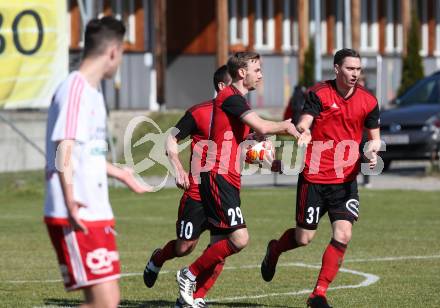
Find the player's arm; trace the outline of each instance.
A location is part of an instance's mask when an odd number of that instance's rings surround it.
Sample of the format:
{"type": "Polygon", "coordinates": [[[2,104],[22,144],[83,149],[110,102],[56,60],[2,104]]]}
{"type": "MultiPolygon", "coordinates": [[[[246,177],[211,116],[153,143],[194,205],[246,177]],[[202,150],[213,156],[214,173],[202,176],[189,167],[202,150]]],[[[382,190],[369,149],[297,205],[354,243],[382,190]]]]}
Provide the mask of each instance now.
{"type": "Polygon", "coordinates": [[[72,227],[76,230],[80,230],[87,233],[87,228],[81,221],[79,217],[79,208],[84,206],[74,200],[73,189],[73,177],[74,167],[72,161],[72,155],[75,145],[75,140],[63,140],[58,142],[56,156],[56,164],[61,186],[63,193],[64,201],[67,208],[68,216],[69,221],[72,227]]]}
{"type": "Polygon", "coordinates": [[[171,164],[174,170],[176,186],[179,188],[186,190],[188,189],[190,185],[188,173],[184,169],[179,157],[178,152],[178,142],[177,138],[168,134],[166,142],[166,153],[171,164]]]}
{"type": "Polygon", "coordinates": [[[289,134],[297,138],[299,135],[294,125],[292,124],[290,119],[280,122],[269,121],[261,118],[253,111],[251,109],[246,102],[243,96],[239,95],[233,95],[226,99],[222,106],[222,110],[228,114],[240,118],[241,121],[251,127],[256,133],[260,135],[273,134],[289,134]]]}
{"type": "Polygon", "coordinates": [[[240,119],[249,126],[254,129],[256,133],[260,135],[273,134],[289,134],[297,138],[300,136],[290,119],[280,122],[276,122],[263,119],[257,115],[253,110],[247,114],[240,119]]]}
{"type": "Polygon", "coordinates": [[[302,134],[298,140],[298,145],[306,145],[311,142],[311,134],[310,129],[313,123],[315,117],[319,116],[322,111],[322,104],[320,99],[314,92],[310,91],[306,96],[305,104],[304,105],[303,112],[296,127],[298,131],[302,134]]]}
{"type": "Polygon", "coordinates": [[[134,170],[128,167],[118,167],[107,161],[106,167],[107,175],[116,179],[122,182],[134,192],[140,194],[147,192],[151,192],[152,188],[142,183],[136,178],[136,174],[134,170]]]}
{"type": "Polygon", "coordinates": [[[174,169],[175,173],[176,181],[176,186],[185,190],[189,188],[190,183],[188,174],[183,167],[178,154],[178,141],[184,139],[197,129],[196,121],[195,120],[191,113],[187,111],[183,117],[179,120],[175,127],[177,130],[177,134],[168,134],[166,142],[166,152],[169,160],[174,169]]]}
{"type": "Polygon", "coordinates": [[[369,113],[365,120],[364,125],[367,130],[368,134],[368,140],[367,147],[365,155],[369,160],[369,167],[374,168],[377,163],[377,154],[380,150],[381,146],[380,131],[380,125],[379,121],[380,115],[378,104],[376,104],[375,108],[369,113]]]}

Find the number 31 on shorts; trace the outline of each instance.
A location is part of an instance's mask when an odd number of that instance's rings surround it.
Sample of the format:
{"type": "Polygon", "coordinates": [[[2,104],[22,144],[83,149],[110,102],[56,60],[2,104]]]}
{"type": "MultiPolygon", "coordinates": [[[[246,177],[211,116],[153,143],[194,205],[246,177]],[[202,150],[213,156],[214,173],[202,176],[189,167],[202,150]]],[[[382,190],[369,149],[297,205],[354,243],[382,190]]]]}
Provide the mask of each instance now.
{"type": "Polygon", "coordinates": [[[320,215],[319,216],[320,211],[320,207],[308,207],[307,212],[308,217],[306,220],[307,223],[310,224],[315,223],[316,225],[319,221],[320,215]]]}
{"type": "Polygon", "coordinates": [[[236,218],[240,219],[240,224],[243,224],[244,220],[243,219],[242,213],[240,207],[236,207],[235,210],[233,208],[229,208],[228,211],[228,217],[232,217],[230,219],[230,226],[234,226],[238,224],[238,222],[236,218]]]}

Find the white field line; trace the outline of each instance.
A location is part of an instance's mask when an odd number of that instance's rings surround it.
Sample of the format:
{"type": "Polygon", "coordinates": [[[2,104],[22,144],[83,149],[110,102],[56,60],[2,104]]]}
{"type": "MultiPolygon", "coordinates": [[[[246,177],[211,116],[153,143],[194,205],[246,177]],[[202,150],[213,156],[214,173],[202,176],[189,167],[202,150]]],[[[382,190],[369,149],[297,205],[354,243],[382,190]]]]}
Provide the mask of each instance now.
{"type": "MultiPolygon", "coordinates": [[[[432,255],[430,256],[408,256],[386,257],[373,258],[363,259],[348,259],[344,260],[344,264],[347,263],[375,262],[390,261],[411,260],[435,259],[440,258],[440,255],[432,255]]],[[[51,283],[62,282],[62,279],[51,279],[49,280],[12,280],[0,281],[0,283],[20,284],[29,283],[51,283]]],[[[250,269],[259,268],[260,264],[255,265],[246,265],[237,267],[227,266],[224,267],[224,270],[231,270],[250,269]]],[[[305,268],[306,264],[302,263],[281,263],[276,266],[280,267],[284,267],[301,266],[305,268]]],[[[141,271],[136,273],[125,273],[121,274],[121,277],[139,276],[143,274],[141,271]]],[[[171,273],[175,274],[175,270],[164,270],[159,273],[162,275],[171,273]]],[[[350,269],[341,268],[340,272],[345,272],[349,273],[350,269]]],[[[319,264],[314,265],[307,265],[309,267],[320,268],[319,264]]]]}
{"type": "MultiPolygon", "coordinates": [[[[209,299],[208,302],[215,302],[232,301],[250,299],[254,299],[270,297],[279,296],[289,296],[307,294],[311,293],[314,290],[310,289],[306,289],[304,290],[296,291],[292,292],[276,293],[269,293],[256,295],[246,296],[232,297],[228,297],[216,299],[209,299]]],[[[361,276],[365,278],[361,283],[353,285],[343,285],[335,287],[331,287],[327,290],[343,289],[348,288],[355,288],[366,287],[375,283],[380,279],[378,276],[371,274],[358,271],[351,270],[343,268],[340,268],[340,272],[348,273],[361,276]]],[[[311,265],[300,263],[289,263],[290,266],[294,266],[303,267],[309,268],[320,269],[321,265],[311,265]]]]}
{"type": "Polygon", "coordinates": [[[388,257],[371,258],[365,259],[349,259],[342,261],[345,263],[350,262],[348,263],[375,262],[391,261],[408,260],[414,260],[433,259],[440,258],[440,255],[432,255],[430,256],[408,256],[388,257]]]}

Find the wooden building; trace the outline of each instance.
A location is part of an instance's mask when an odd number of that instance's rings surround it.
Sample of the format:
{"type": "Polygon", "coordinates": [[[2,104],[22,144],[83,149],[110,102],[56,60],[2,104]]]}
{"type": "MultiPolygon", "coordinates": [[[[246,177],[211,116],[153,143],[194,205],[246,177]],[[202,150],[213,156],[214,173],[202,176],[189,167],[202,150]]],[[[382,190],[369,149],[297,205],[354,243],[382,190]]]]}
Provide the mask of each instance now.
{"type": "Polygon", "coordinates": [[[82,44],[81,33],[85,19],[81,13],[87,11],[89,17],[112,14],[125,21],[128,30],[125,44],[126,50],[119,80],[116,84],[116,91],[113,82],[105,83],[104,90],[112,108],[131,109],[157,109],[159,105],[165,105],[169,108],[183,108],[211,97],[214,93],[212,82],[212,73],[218,65],[224,63],[231,52],[246,50],[255,50],[263,55],[264,86],[250,95],[251,103],[257,107],[278,107],[284,105],[298,79],[309,42],[319,31],[320,53],[322,60],[322,79],[333,77],[332,58],[335,51],[344,47],[356,48],[362,55],[369,88],[375,91],[382,105],[393,98],[401,78],[401,58],[405,49],[411,14],[416,13],[420,21],[421,54],[424,58],[425,73],[428,74],[440,68],[440,0],[211,0],[97,0],[93,1],[69,0],[71,68],[76,66],[82,44]],[[315,6],[318,2],[320,6],[319,24],[315,19],[315,6]]]}

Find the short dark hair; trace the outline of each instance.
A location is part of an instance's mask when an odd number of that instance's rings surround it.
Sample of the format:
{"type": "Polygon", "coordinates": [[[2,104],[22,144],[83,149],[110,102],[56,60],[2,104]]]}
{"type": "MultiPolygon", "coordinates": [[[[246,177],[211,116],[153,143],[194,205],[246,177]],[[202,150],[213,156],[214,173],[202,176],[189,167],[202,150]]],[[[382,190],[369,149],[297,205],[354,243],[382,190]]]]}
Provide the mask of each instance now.
{"type": "Polygon", "coordinates": [[[227,65],[223,65],[216,70],[213,77],[214,89],[215,87],[216,92],[219,92],[220,88],[219,90],[218,84],[221,82],[227,84],[231,77],[228,72],[228,68],[227,65]]]}
{"type": "Polygon", "coordinates": [[[259,54],[255,52],[248,51],[246,52],[238,52],[234,54],[234,55],[230,57],[227,63],[228,70],[230,75],[233,79],[237,77],[239,68],[247,68],[247,62],[250,60],[257,60],[261,59],[259,54]]]}
{"type": "Polygon", "coordinates": [[[360,54],[356,51],[352,49],[345,48],[337,51],[334,57],[334,65],[336,65],[336,64],[340,66],[342,65],[343,61],[346,57],[353,57],[361,59],[360,58],[360,54]]]}
{"type": "Polygon", "coordinates": [[[84,57],[99,55],[103,53],[110,42],[115,41],[122,43],[124,35],[126,30],[124,24],[119,20],[111,16],[106,16],[99,19],[97,18],[90,20],[87,24],[85,32],[84,57]]]}

